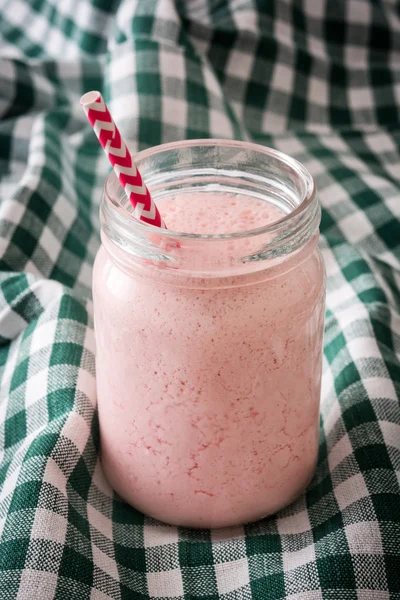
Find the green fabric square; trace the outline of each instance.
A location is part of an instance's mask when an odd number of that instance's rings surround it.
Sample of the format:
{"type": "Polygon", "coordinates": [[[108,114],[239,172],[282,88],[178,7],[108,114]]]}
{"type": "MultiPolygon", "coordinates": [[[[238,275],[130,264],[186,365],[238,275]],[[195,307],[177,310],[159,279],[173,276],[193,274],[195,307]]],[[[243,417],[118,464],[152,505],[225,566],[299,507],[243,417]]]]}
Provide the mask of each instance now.
{"type": "Polygon", "coordinates": [[[24,457],[24,462],[35,456],[46,456],[50,455],[58,439],[58,435],[55,433],[41,433],[32,441],[24,457]]]}
{"type": "Polygon", "coordinates": [[[13,374],[10,386],[10,392],[12,392],[18,388],[22,385],[26,383],[28,377],[29,363],[29,358],[22,361],[16,368],[13,374]]]}
{"type": "Polygon", "coordinates": [[[29,539],[17,539],[19,538],[9,541],[0,543],[0,573],[10,570],[22,569],[24,565],[29,543],[29,539]]]}
{"type": "Polygon", "coordinates": [[[26,411],[20,411],[14,415],[7,418],[4,429],[5,429],[4,440],[4,447],[8,448],[16,444],[21,441],[25,438],[27,432],[26,423],[26,411]]]}
{"type": "Polygon", "coordinates": [[[342,273],[345,278],[350,282],[358,277],[362,275],[372,273],[367,263],[361,259],[357,259],[359,260],[353,261],[346,266],[342,268],[342,273]]]}
{"type": "Polygon", "coordinates": [[[342,415],[347,431],[349,431],[353,428],[364,423],[375,422],[376,418],[376,415],[370,401],[366,399],[345,410],[344,410],[342,415]]]}
{"type": "Polygon", "coordinates": [[[248,535],[246,538],[246,554],[249,556],[260,554],[281,553],[281,540],[279,535],[275,533],[274,534],[270,534],[262,535],[248,535]]]}
{"type": "Polygon", "coordinates": [[[118,543],[114,543],[115,553],[115,557],[118,563],[122,566],[130,569],[137,573],[146,573],[146,566],[145,553],[144,548],[135,548],[124,546],[118,543]]]}
{"type": "Polygon", "coordinates": [[[53,346],[50,361],[50,366],[59,365],[63,365],[65,364],[70,365],[79,366],[81,361],[82,355],[82,346],[75,343],[69,342],[56,342],[53,346]]]}
{"type": "Polygon", "coordinates": [[[354,363],[350,363],[339,373],[335,381],[335,385],[336,391],[338,395],[346,390],[350,386],[360,382],[360,377],[356,367],[354,363]]]}
{"type": "Polygon", "coordinates": [[[186,95],[189,103],[202,105],[200,106],[204,107],[208,107],[208,97],[203,86],[193,81],[188,80],[187,84],[186,95]]]}
{"type": "Polygon", "coordinates": [[[325,347],[324,352],[325,350],[325,355],[329,363],[332,363],[335,358],[346,346],[346,339],[342,332],[338,332],[340,333],[331,341],[325,347]]]}
{"type": "Polygon", "coordinates": [[[53,392],[49,392],[47,395],[47,400],[49,419],[51,420],[56,419],[61,416],[67,414],[72,409],[75,400],[76,388],[65,388],[63,389],[59,389],[53,392]]]}
{"type": "Polygon", "coordinates": [[[61,300],[59,309],[58,318],[63,319],[72,319],[86,325],[88,321],[87,311],[83,305],[76,299],[69,295],[64,295],[61,300]]]}
{"type": "Polygon", "coordinates": [[[340,555],[321,558],[317,559],[317,567],[320,584],[323,589],[339,590],[342,588],[351,590],[355,588],[356,584],[351,556],[348,554],[342,554],[340,555]]]}
{"type": "Polygon", "coordinates": [[[25,228],[21,226],[16,226],[11,242],[17,247],[20,248],[23,253],[28,257],[32,256],[38,243],[36,237],[29,231],[25,228]]]}
{"type": "Polygon", "coordinates": [[[71,287],[75,284],[75,279],[63,269],[57,266],[53,268],[51,275],[52,279],[58,281],[64,285],[71,287]]]}
{"type": "Polygon", "coordinates": [[[84,243],[88,237],[87,233],[86,228],[82,227],[80,230],[80,234],[79,238],[75,233],[70,232],[67,236],[64,241],[64,248],[69,250],[75,255],[82,259],[84,258],[86,253],[86,249],[84,243]]]}
{"type": "Polygon", "coordinates": [[[35,508],[37,505],[41,487],[41,482],[33,480],[23,483],[18,484],[12,497],[11,503],[9,508],[10,512],[14,512],[28,508],[35,508]]]}
{"type": "Polygon", "coordinates": [[[336,502],[334,504],[332,498],[327,496],[330,506],[328,507],[324,506],[317,511],[313,512],[310,511],[310,519],[312,527],[313,537],[315,542],[318,542],[326,536],[336,532],[340,532],[343,527],[343,519],[336,502]]]}
{"type": "Polygon", "coordinates": [[[204,565],[213,564],[213,560],[212,547],[211,543],[202,542],[198,543],[192,542],[190,543],[179,543],[179,562],[182,568],[189,567],[195,567],[204,565]]]}
{"type": "Polygon", "coordinates": [[[215,570],[213,564],[202,564],[204,565],[186,567],[181,565],[184,593],[194,600],[219,600],[217,585],[215,577],[215,570]]]}
{"type": "Polygon", "coordinates": [[[367,471],[376,468],[391,468],[391,464],[386,447],[382,444],[373,444],[360,448],[356,448],[354,451],[355,458],[363,471],[367,471]]]}
{"type": "Polygon", "coordinates": [[[285,587],[284,578],[282,573],[276,573],[260,579],[251,580],[250,583],[251,594],[252,594],[251,598],[255,600],[262,600],[265,596],[266,589],[270,600],[280,600],[285,597],[285,587]]]}
{"type": "Polygon", "coordinates": [[[73,471],[70,476],[69,480],[69,484],[73,489],[76,492],[83,498],[87,500],[88,496],[88,492],[90,488],[91,482],[90,475],[84,460],[82,456],[78,461],[73,471]]]}
{"type": "Polygon", "coordinates": [[[91,585],[93,576],[93,563],[91,557],[89,558],[71,548],[64,546],[62,558],[59,573],[60,575],[76,581],[81,582],[87,585],[91,585]]]}

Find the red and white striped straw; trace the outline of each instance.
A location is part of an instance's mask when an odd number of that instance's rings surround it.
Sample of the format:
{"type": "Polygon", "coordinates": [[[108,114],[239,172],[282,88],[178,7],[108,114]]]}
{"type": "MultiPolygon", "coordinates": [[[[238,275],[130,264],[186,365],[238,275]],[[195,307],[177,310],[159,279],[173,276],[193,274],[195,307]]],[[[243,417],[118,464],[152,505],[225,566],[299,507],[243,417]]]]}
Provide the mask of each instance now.
{"type": "Polygon", "coordinates": [[[115,123],[99,91],[91,91],[81,97],[80,103],[114,170],[134,210],[134,216],[144,222],[165,229],[165,225],[157,208],[151,197],[149,192],[115,123]]]}

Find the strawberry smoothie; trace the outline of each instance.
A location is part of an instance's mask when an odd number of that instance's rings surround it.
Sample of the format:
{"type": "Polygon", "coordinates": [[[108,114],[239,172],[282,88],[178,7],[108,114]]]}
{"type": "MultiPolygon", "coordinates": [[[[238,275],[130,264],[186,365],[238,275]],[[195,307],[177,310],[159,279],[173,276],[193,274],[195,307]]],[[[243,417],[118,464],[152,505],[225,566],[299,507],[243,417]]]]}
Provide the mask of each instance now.
{"type": "MultiPolygon", "coordinates": [[[[324,299],[324,271],[315,233],[305,246],[290,255],[261,262],[237,260],[252,253],[256,243],[252,237],[235,237],[221,241],[206,240],[193,251],[183,242],[173,250],[179,265],[173,270],[154,265],[139,269],[131,258],[105,236],[96,260],[94,276],[94,299],[97,348],[96,362],[102,460],[106,475],[114,489],[129,503],[150,516],[169,523],[193,527],[221,527],[257,520],[290,503],[304,490],[313,474],[317,458],[324,299]],[[195,279],[189,271],[200,264],[208,265],[208,274],[195,279]],[[225,266],[223,273],[217,273],[221,260],[225,266]]],[[[285,214],[270,202],[241,194],[193,191],[158,200],[159,208],[169,230],[198,234],[230,234],[252,230],[280,220],[285,214]]]]}

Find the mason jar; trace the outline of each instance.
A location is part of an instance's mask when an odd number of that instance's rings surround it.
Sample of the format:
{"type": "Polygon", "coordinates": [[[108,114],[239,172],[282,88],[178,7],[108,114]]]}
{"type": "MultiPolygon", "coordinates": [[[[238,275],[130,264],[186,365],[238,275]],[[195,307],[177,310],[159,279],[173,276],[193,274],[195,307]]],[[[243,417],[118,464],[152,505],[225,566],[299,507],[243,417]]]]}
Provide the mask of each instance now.
{"type": "Polygon", "coordinates": [[[141,223],[119,205],[124,193],[113,173],[107,179],[101,204],[102,244],[95,260],[93,287],[98,405],[102,464],[109,482],[122,498],[147,515],[168,523],[190,527],[222,527],[258,520],[288,505],[305,489],[313,475],[317,459],[325,289],[324,265],[318,246],[320,210],[312,177],[300,163],[276,150],[245,142],[221,140],[192,140],[163,145],[141,152],[135,158],[139,169],[169,229],[160,229],[141,223]],[[186,231],[185,223],[201,223],[201,232],[186,231]],[[265,223],[260,216],[274,210],[275,220],[265,223]],[[175,231],[170,223],[179,221],[181,231],[175,231]],[[230,224],[240,222],[241,226],[230,232],[230,224]]]}

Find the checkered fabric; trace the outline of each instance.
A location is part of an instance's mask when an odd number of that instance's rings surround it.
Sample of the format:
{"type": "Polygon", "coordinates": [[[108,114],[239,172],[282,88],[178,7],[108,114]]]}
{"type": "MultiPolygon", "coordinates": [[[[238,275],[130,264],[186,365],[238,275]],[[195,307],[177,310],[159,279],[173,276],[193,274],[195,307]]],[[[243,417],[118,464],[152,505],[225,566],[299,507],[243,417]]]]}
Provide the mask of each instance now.
{"type": "Polygon", "coordinates": [[[379,600],[400,599],[400,8],[395,0],[0,0],[0,600],[379,600]],[[95,387],[94,346],[90,292],[91,267],[99,244],[99,199],[108,164],[78,104],[81,93],[101,88],[124,135],[140,148],[178,139],[208,136],[249,139],[275,147],[302,161],[316,179],[323,208],[321,245],[328,276],[328,289],[318,472],[304,495],[276,516],[251,525],[218,531],[197,531],[167,526],[142,515],[115,496],[104,478],[98,455],[99,440],[95,387]]]}

